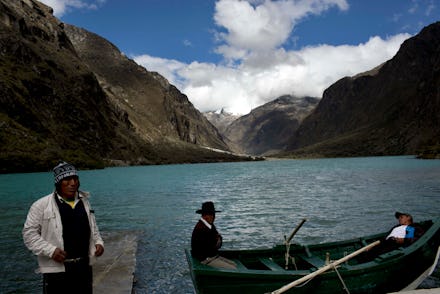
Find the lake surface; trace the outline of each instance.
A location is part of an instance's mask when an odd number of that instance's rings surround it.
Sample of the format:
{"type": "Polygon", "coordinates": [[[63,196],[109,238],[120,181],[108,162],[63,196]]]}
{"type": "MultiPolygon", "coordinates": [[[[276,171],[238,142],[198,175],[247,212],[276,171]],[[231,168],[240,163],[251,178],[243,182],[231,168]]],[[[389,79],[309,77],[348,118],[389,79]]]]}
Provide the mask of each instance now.
{"type": "MultiPolygon", "coordinates": [[[[284,240],[304,217],[307,221],[295,237],[294,241],[306,244],[347,239],[385,231],[395,224],[394,214],[395,210],[412,213],[416,221],[440,217],[440,160],[421,160],[405,156],[401,157],[381,157],[301,160],[280,160],[256,162],[179,165],[108,168],[102,170],[80,171],[81,190],[89,191],[99,227],[102,232],[136,232],[139,236],[136,272],[136,293],[194,293],[183,249],[189,246],[192,230],[200,215],[195,213],[203,201],[214,201],[217,209],[223,211],[217,214],[216,224],[224,240],[223,248],[242,248],[269,247],[284,240]]],[[[41,277],[33,272],[37,266],[36,259],[23,245],[21,231],[30,205],[39,198],[52,192],[53,186],[52,172],[0,175],[0,225],[1,241],[0,262],[1,274],[0,293],[41,293],[41,277]]]]}

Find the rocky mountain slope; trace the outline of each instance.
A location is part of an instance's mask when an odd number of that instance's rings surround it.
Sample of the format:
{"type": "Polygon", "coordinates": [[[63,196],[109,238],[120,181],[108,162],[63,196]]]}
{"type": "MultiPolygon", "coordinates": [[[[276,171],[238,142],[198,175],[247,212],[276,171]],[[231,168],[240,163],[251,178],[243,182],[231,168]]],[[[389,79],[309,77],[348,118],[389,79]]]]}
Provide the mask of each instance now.
{"type": "Polygon", "coordinates": [[[254,109],[248,114],[239,118],[231,123],[226,129],[223,134],[229,145],[235,152],[240,153],[256,155],[266,155],[278,152],[284,148],[294,132],[298,127],[303,119],[315,108],[319,101],[317,98],[307,97],[301,98],[285,95],[254,109]]]}
{"type": "Polygon", "coordinates": [[[321,101],[313,113],[305,119],[291,139],[287,150],[295,155],[338,156],[396,155],[407,154],[415,154],[420,148],[440,144],[440,21],[425,28],[417,35],[405,41],[396,55],[390,60],[377,69],[368,73],[351,78],[347,77],[340,80],[325,90],[321,101]]]}
{"type": "Polygon", "coordinates": [[[50,8],[35,0],[0,0],[0,172],[31,171],[46,170],[60,159],[68,160],[80,167],[97,167],[112,164],[148,164],[239,160],[228,153],[216,153],[202,146],[220,149],[228,149],[216,129],[196,110],[186,97],[159,75],[147,71],[122,55],[113,45],[93,34],[64,24],[54,17],[50,8]]]}
{"type": "Polygon", "coordinates": [[[212,111],[204,112],[203,115],[216,127],[220,134],[223,134],[228,126],[234,121],[240,117],[242,115],[238,115],[231,113],[228,112],[223,109],[219,110],[221,111],[212,111]]]}
{"type": "Polygon", "coordinates": [[[226,150],[228,149],[215,128],[189,101],[187,97],[180,92],[163,77],[157,73],[149,72],[126,57],[111,43],[99,36],[82,29],[69,25],[65,25],[65,30],[79,56],[94,73],[104,91],[114,104],[128,114],[128,119],[138,133],[147,141],[154,142],[159,140],[180,141],[226,150]]]}

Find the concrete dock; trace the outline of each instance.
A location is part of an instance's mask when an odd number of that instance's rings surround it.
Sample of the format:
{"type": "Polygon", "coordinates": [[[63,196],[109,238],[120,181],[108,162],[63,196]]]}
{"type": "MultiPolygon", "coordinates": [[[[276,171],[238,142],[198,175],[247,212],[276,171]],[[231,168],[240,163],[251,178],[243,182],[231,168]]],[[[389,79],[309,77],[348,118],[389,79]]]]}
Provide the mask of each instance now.
{"type": "Polygon", "coordinates": [[[118,231],[119,232],[101,233],[104,240],[105,250],[104,254],[98,258],[97,262],[93,267],[94,280],[93,285],[94,294],[131,294],[132,292],[134,275],[136,263],[137,237],[136,232],[118,231]]]}

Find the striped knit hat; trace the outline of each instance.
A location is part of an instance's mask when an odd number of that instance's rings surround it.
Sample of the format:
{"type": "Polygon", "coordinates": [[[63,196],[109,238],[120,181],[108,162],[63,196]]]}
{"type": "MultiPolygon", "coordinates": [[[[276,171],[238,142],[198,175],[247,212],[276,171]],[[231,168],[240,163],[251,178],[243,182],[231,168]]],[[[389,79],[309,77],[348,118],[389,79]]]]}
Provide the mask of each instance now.
{"type": "Polygon", "coordinates": [[[54,178],[55,184],[59,183],[61,180],[67,177],[74,176],[78,176],[78,174],[76,168],[72,165],[68,163],[64,162],[60,162],[53,170],[54,174],[54,178]]]}

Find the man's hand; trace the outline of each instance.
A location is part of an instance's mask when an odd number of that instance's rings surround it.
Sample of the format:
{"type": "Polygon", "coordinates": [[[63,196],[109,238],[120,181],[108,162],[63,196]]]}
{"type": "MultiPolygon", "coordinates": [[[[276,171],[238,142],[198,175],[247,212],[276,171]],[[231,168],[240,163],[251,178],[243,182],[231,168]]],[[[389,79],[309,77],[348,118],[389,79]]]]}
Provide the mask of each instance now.
{"type": "Polygon", "coordinates": [[[96,244],[95,247],[96,247],[95,256],[99,257],[100,256],[104,253],[104,247],[102,245],[98,244],[96,244]]]}
{"type": "Polygon", "coordinates": [[[63,263],[66,257],[67,253],[63,250],[59,248],[56,248],[51,258],[56,261],[60,263],[63,263]]]}
{"type": "Polygon", "coordinates": [[[216,248],[219,249],[221,248],[222,244],[222,237],[219,233],[217,236],[216,248]]]}

